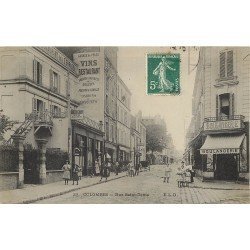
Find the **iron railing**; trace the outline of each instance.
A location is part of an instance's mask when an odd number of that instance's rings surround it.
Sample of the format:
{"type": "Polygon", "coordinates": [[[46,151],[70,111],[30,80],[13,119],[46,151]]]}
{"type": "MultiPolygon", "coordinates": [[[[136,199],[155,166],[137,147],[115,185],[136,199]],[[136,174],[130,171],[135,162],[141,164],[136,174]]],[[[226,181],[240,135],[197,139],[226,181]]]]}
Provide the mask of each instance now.
{"type": "Polygon", "coordinates": [[[232,115],[228,116],[224,115],[223,116],[213,117],[208,117],[203,120],[206,122],[212,122],[219,121],[234,120],[244,120],[245,117],[242,115],[232,115]]]}
{"type": "Polygon", "coordinates": [[[52,118],[53,118],[51,112],[47,111],[33,111],[32,113],[27,115],[26,113],[25,118],[34,122],[35,125],[43,123],[50,125],[53,125],[52,118]]]}

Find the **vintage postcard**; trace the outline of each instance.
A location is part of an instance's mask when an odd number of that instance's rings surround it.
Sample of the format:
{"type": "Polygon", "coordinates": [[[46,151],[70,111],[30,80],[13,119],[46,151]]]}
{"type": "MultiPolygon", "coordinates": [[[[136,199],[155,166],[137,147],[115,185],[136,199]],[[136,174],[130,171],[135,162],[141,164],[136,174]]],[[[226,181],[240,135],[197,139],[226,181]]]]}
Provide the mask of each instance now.
{"type": "Polygon", "coordinates": [[[0,47],[0,203],[102,204],[249,204],[249,167],[250,61],[250,47],[103,47],[58,47],[0,47]]]}

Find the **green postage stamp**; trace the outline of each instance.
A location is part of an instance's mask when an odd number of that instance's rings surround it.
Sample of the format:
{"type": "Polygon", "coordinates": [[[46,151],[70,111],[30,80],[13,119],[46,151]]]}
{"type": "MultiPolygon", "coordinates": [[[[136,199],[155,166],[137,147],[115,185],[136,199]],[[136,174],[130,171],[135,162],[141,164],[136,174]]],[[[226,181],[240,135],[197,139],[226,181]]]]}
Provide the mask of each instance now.
{"type": "Polygon", "coordinates": [[[147,94],[153,94],[157,95],[171,94],[173,95],[180,94],[180,54],[172,54],[156,53],[154,54],[152,53],[147,55],[147,94]]]}

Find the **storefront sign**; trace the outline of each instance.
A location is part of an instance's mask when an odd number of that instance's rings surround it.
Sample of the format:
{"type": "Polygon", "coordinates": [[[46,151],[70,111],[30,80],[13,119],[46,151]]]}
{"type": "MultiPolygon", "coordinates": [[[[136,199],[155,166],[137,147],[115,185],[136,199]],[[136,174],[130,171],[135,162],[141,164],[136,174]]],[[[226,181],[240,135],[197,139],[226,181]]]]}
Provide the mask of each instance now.
{"type": "Polygon", "coordinates": [[[78,65],[79,75],[79,86],[78,90],[80,97],[80,107],[85,110],[85,115],[90,118],[98,122],[103,121],[104,107],[104,63],[104,54],[102,50],[94,52],[90,52],[89,50],[84,50],[84,49],[80,52],[74,54],[74,62],[78,65]]]}
{"type": "Polygon", "coordinates": [[[208,122],[204,122],[204,128],[205,132],[206,130],[210,131],[215,130],[234,129],[238,129],[241,128],[241,120],[228,120],[226,121],[222,121],[208,122]]]}
{"type": "Polygon", "coordinates": [[[224,149],[200,149],[200,154],[239,154],[240,150],[239,148],[228,148],[224,149]]]}
{"type": "Polygon", "coordinates": [[[84,118],[84,110],[71,110],[71,119],[74,120],[80,120],[84,118]]]}

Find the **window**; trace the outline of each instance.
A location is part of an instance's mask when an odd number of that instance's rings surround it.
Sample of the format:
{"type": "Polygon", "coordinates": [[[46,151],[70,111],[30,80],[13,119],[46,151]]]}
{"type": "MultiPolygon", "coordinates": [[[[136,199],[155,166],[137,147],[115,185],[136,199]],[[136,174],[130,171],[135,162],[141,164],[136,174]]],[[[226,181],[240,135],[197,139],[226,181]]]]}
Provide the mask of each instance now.
{"type": "Polygon", "coordinates": [[[50,70],[50,85],[51,91],[55,92],[56,93],[60,93],[60,78],[59,74],[55,72],[52,70],[50,70]]]}
{"type": "Polygon", "coordinates": [[[230,117],[234,115],[234,93],[225,93],[218,96],[217,94],[216,108],[217,110],[217,118],[224,120],[225,119],[230,119],[230,117]]]}
{"type": "Polygon", "coordinates": [[[233,51],[231,50],[229,51],[224,51],[220,53],[220,78],[229,78],[233,77],[233,51]]]}
{"type": "Polygon", "coordinates": [[[45,111],[46,103],[41,100],[34,98],[33,97],[32,103],[33,101],[33,105],[32,110],[36,112],[41,112],[45,111]]]}
{"type": "Polygon", "coordinates": [[[36,60],[34,60],[33,63],[33,78],[34,82],[40,85],[42,84],[42,64],[36,60]]]}
{"type": "Polygon", "coordinates": [[[59,117],[57,118],[61,117],[61,108],[55,105],[52,105],[50,106],[51,110],[50,111],[53,117],[59,117]]]}

